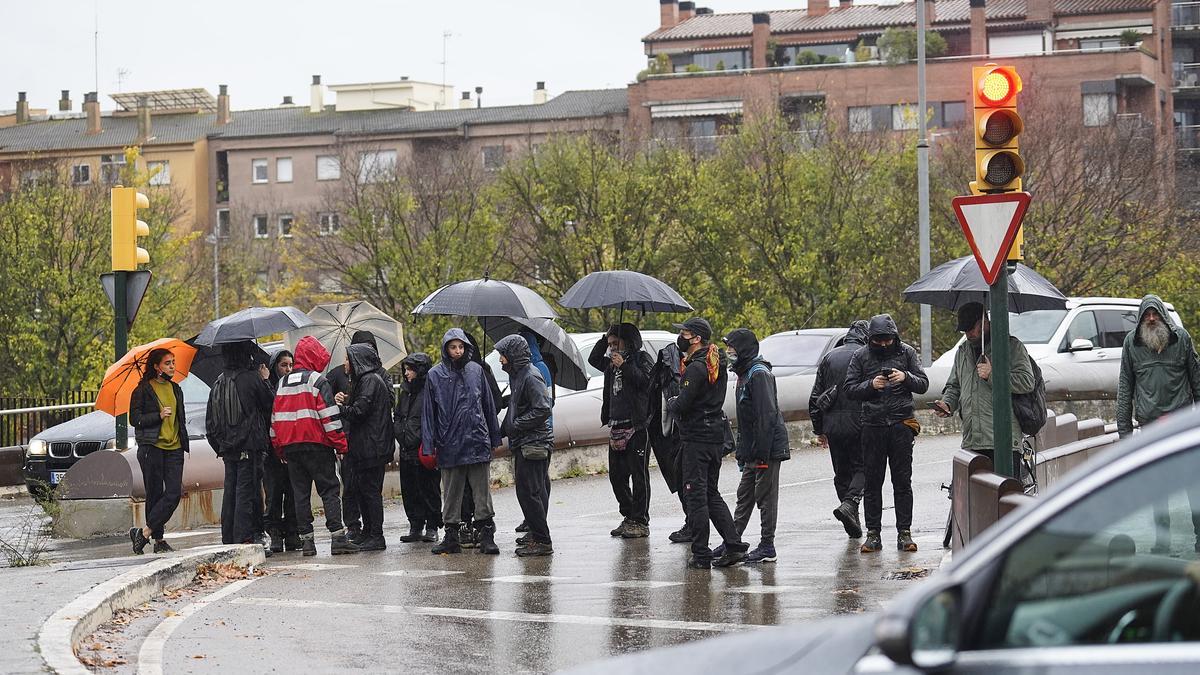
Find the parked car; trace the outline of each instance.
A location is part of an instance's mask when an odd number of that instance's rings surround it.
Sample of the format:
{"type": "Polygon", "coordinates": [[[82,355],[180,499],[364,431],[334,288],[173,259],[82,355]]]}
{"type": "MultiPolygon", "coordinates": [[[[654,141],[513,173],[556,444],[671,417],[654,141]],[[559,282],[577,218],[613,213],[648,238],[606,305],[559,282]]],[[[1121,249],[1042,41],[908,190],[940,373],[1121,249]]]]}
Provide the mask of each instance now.
{"type": "MultiPolygon", "coordinates": [[[[654,359],[662,348],[675,341],[676,334],[658,330],[647,330],[641,332],[644,350],[654,359]]],[[[572,333],[568,334],[579,350],[585,361],[596,343],[606,333],[600,332],[590,332],[586,333],[572,333]]],[[[490,366],[502,390],[507,390],[508,375],[501,368],[498,354],[493,348],[485,359],[490,366]]],[[[588,378],[588,390],[599,389],[603,387],[603,373],[586,363],[586,374],[588,378]]],[[[556,386],[556,398],[576,392],[556,386]]]]}
{"type": "Polygon", "coordinates": [[[703,668],[707,672],[1148,673],[1200,673],[1200,549],[1193,536],[1192,516],[1200,507],[1200,411],[1188,411],[1152,425],[1075,470],[1036,501],[1014,511],[977,538],[934,575],[900,595],[883,612],[770,630],[756,631],[599,662],[570,672],[647,674],[703,668]],[[1159,534],[1152,512],[1157,502],[1170,503],[1174,538],[1169,551],[1153,549],[1159,534]]]}
{"type": "Polygon", "coordinates": [[[822,357],[825,353],[837,346],[847,333],[845,328],[817,328],[787,331],[773,334],[760,341],[760,355],[772,364],[773,373],[777,378],[791,375],[815,373],[822,357]]]}

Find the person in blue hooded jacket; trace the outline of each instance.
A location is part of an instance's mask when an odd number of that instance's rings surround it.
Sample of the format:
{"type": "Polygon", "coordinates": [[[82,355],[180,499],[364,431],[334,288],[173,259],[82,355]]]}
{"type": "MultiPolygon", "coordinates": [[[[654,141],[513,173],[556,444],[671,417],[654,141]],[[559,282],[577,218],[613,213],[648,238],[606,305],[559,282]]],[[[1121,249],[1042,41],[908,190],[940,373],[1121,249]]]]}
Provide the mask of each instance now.
{"type": "Polygon", "coordinates": [[[442,342],[442,361],[428,372],[422,412],[422,444],[435,453],[442,480],[445,538],[430,551],[435,554],[461,552],[458,527],[461,521],[461,500],[466,486],[470,483],[475,509],[475,525],[479,535],[479,547],[482,553],[496,554],[494,513],[490,492],[490,464],[494,453],[501,445],[501,436],[495,404],[482,367],[473,360],[470,352],[473,348],[462,329],[453,327],[444,336],[442,342]]]}

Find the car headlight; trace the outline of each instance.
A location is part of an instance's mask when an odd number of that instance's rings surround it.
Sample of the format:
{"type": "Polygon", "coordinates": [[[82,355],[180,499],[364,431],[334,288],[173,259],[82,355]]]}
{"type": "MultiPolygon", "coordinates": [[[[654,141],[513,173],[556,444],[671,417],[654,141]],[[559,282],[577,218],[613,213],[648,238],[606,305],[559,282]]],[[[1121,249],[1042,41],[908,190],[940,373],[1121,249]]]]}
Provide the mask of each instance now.
{"type": "MultiPolygon", "coordinates": [[[[134,450],[138,447],[136,441],[133,437],[127,437],[127,449],[134,450]]],[[[110,450],[116,450],[116,438],[109,440],[105,446],[105,449],[110,450]]]]}
{"type": "Polygon", "coordinates": [[[27,451],[29,456],[44,456],[48,454],[49,445],[45,440],[35,439],[29,442],[27,451]]]}

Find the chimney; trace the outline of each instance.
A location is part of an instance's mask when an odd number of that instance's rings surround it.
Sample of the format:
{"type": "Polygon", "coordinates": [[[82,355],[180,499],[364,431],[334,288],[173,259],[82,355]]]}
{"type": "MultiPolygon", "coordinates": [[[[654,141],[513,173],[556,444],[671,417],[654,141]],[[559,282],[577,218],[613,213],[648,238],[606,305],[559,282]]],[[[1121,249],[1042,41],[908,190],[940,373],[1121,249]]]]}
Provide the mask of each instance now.
{"type": "Polygon", "coordinates": [[[984,56],[988,54],[988,43],[986,27],[986,11],[985,0],[969,0],[970,10],[970,33],[971,55],[984,56]]]}
{"type": "Polygon", "coordinates": [[[59,112],[70,112],[73,106],[70,97],[69,90],[61,90],[61,97],[59,101],[59,112]]]}
{"type": "Polygon", "coordinates": [[[681,23],[691,18],[695,15],[695,3],[691,1],[686,0],[678,3],[678,23],[681,23]]]}
{"type": "Polygon", "coordinates": [[[295,106],[292,96],[284,96],[280,106],[283,107],[295,106]]]}
{"type": "Polygon", "coordinates": [[[534,104],[542,104],[546,103],[548,99],[548,95],[546,90],[544,81],[538,81],[535,88],[533,100],[534,104]]]}
{"type": "Polygon", "coordinates": [[[679,11],[678,0],[660,0],[660,30],[665,30],[673,27],[679,23],[679,11]]]}
{"type": "Polygon", "coordinates": [[[933,0],[924,0],[925,12],[927,27],[928,28],[932,27],[932,25],[936,20],[937,16],[936,11],[936,2],[933,0]]]}
{"type": "Polygon", "coordinates": [[[839,0],[839,8],[843,8],[853,6],[853,0],[839,0]]]}
{"type": "Polygon", "coordinates": [[[87,135],[96,135],[102,132],[100,109],[97,92],[85,93],[83,108],[86,115],[86,131],[87,135]]]}
{"type": "Polygon", "coordinates": [[[230,99],[227,90],[227,84],[221,84],[219,87],[219,94],[217,98],[217,108],[216,125],[224,125],[231,122],[230,99]]]}
{"type": "Polygon", "coordinates": [[[767,68],[767,45],[770,35],[770,17],[768,13],[753,13],[752,18],[753,29],[752,27],[751,50],[752,68],[767,68]]]}
{"type": "Polygon", "coordinates": [[[701,7],[696,9],[695,13],[697,16],[704,15],[713,15],[713,9],[705,7],[701,7]]]}
{"type": "Polygon", "coordinates": [[[807,15],[813,17],[823,16],[829,12],[829,0],[808,0],[807,7],[807,15]]]}
{"type": "Polygon", "coordinates": [[[310,113],[316,114],[324,111],[323,94],[323,88],[320,75],[313,75],[310,91],[310,113]]]}
{"type": "Polygon", "coordinates": [[[18,124],[25,123],[30,121],[30,110],[26,92],[18,92],[18,96],[16,114],[16,123],[18,124]]]}
{"type": "Polygon", "coordinates": [[[482,105],[482,96],[483,86],[476,86],[474,89],[476,96],[476,107],[481,109],[482,105]]]}
{"type": "Polygon", "coordinates": [[[463,91],[462,94],[459,106],[460,109],[467,109],[472,107],[471,95],[471,91],[463,91]]]}
{"type": "Polygon", "coordinates": [[[1026,14],[1025,18],[1027,22],[1047,23],[1051,21],[1053,12],[1052,9],[1052,0],[1026,0],[1026,14]]]}
{"type": "Polygon", "coordinates": [[[138,144],[144,143],[151,138],[152,132],[151,112],[147,96],[138,96],[137,100],[138,144]]]}

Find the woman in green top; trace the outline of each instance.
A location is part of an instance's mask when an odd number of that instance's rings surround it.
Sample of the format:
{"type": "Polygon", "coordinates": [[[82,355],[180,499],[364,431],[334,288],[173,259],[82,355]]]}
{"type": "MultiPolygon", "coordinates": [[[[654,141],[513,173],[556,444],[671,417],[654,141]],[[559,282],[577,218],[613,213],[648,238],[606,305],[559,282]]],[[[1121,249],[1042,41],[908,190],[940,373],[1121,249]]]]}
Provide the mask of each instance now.
{"type": "Polygon", "coordinates": [[[155,554],[174,550],[163,540],[164,526],[171,517],[181,498],[184,455],[189,449],[182,389],[171,380],[175,373],[175,356],[167,349],[155,349],[149,353],[141,382],[131,395],[129,421],[134,428],[138,461],[141,469],[146,495],[146,526],[130,528],[129,534],[135,554],[142,554],[146,545],[153,539],[155,554]]]}

